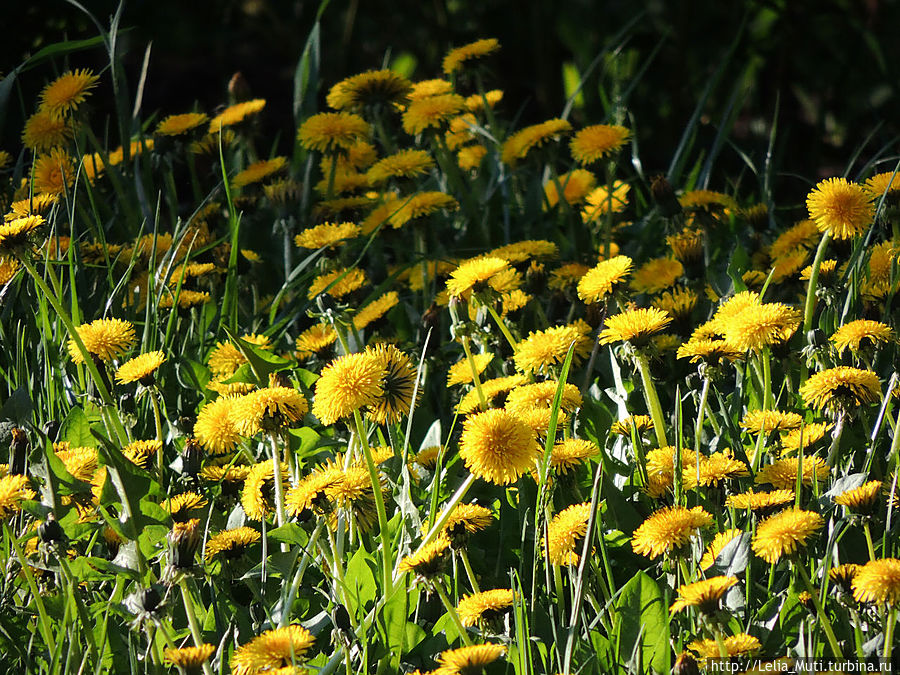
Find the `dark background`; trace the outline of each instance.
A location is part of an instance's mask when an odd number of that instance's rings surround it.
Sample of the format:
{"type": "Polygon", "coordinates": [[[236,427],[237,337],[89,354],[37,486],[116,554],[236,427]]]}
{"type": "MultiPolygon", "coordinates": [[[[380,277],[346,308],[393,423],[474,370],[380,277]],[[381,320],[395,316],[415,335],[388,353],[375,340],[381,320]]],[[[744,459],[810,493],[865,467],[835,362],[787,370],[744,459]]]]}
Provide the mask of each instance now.
{"type": "MultiPolygon", "coordinates": [[[[704,108],[699,143],[710,142],[732,96],[737,94],[732,140],[756,162],[764,154],[777,104],[779,110],[775,152],[781,175],[799,174],[810,180],[843,172],[853,154],[862,148],[854,172],[875,156],[893,156],[900,115],[897,93],[900,74],[900,3],[875,0],[834,2],[787,0],[770,2],[670,1],[633,2],[462,0],[333,0],[322,12],[321,107],[329,86],[346,75],[399,62],[414,80],[440,76],[440,61],[447,49],[484,37],[498,37],[503,49],[490,58],[489,84],[505,90],[504,111],[507,120],[519,114],[517,126],[559,115],[565,102],[561,64],[572,63],[583,73],[605,45],[631,21],[627,39],[614,57],[604,59],[586,80],[583,105],[571,115],[576,125],[605,121],[608,104],[603,97],[647,67],[626,101],[647,171],[665,169],[704,90],[721,63],[727,63],[704,108]]],[[[293,136],[291,78],[320,5],[317,1],[227,0],[212,2],[126,0],[122,17],[124,62],[132,97],[147,44],[153,43],[142,115],[182,113],[195,107],[210,112],[227,102],[227,83],[234,72],[242,71],[254,95],[268,99],[265,122],[285,146],[293,136]]],[[[4,8],[6,31],[0,49],[4,73],[50,42],[97,36],[96,26],[78,8],[60,0],[4,8]]],[[[100,47],[30,71],[18,89],[0,146],[15,151],[21,122],[15,115],[30,113],[39,88],[64,66],[103,69],[109,61],[100,47]]],[[[119,3],[106,0],[84,2],[99,22],[107,26],[119,3]]],[[[724,152],[722,169],[741,167],[737,154],[724,152]]],[[[93,106],[110,105],[111,96],[95,95],[93,106]]],[[[727,188],[713,180],[711,189],[727,188]]]]}

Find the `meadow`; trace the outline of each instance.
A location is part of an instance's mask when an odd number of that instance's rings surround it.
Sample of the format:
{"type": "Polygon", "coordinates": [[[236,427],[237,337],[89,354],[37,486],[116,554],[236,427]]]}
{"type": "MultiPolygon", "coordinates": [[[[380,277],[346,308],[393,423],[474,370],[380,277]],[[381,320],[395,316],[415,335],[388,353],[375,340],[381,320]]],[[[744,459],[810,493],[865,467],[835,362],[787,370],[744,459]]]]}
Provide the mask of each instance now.
{"type": "Polygon", "coordinates": [[[884,665],[896,659],[900,574],[898,474],[900,427],[896,294],[900,286],[900,163],[895,146],[855,151],[833,174],[803,176],[803,197],[778,193],[778,124],[767,129],[767,153],[745,153],[731,135],[738,111],[730,104],[718,111],[716,131],[701,130],[710,93],[701,97],[661,171],[645,167],[639,113],[628,105],[644,71],[612,67],[629,35],[623,28],[567,86],[556,116],[529,124],[490,67],[505,46],[491,35],[454,46],[419,79],[379,64],[340,80],[322,81],[320,24],[313,26],[294,74],[290,127],[270,135],[272,106],[236,75],[218,108],[142,109],[143,77],[129,84],[116,57],[116,20],[89,43],[63,40],[44,47],[0,81],[0,110],[23,103],[19,145],[0,151],[0,447],[9,447],[9,462],[0,466],[0,663],[8,672],[89,673],[499,673],[534,674],[714,672],[715,664],[783,663],[810,656],[884,665]],[[601,116],[585,120],[583,97],[599,77],[601,116]],[[102,71],[78,64],[86,49],[108,54],[102,71]]]}

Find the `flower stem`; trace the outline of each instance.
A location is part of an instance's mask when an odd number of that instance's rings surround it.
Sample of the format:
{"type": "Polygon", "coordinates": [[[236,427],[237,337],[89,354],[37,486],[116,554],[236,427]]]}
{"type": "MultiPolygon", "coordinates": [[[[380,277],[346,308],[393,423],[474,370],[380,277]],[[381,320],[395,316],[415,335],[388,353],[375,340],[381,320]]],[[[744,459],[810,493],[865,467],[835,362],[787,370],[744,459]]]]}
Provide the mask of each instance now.
{"type": "MultiPolygon", "coordinates": [[[[199,647],[204,644],[201,632],[197,620],[193,605],[193,602],[187,587],[187,580],[183,577],[179,582],[184,608],[189,623],[190,629],[195,646],[199,647]]],[[[206,659],[203,664],[203,671],[205,675],[213,675],[213,672],[206,659]]]]}
{"type": "MultiPolygon", "coordinates": [[[[831,240],[831,233],[824,233],[819,243],[811,269],[805,302],[804,317],[803,325],[804,337],[808,341],[808,333],[812,327],[816,296],[816,290],[820,267],[825,255],[826,250],[831,240]]],[[[805,360],[801,369],[800,384],[806,380],[807,368],[805,360]]]]}
{"type": "Polygon", "coordinates": [[[870,561],[874,561],[876,558],[873,541],[869,524],[867,520],[863,520],[863,528],[867,544],[870,560],[870,561]]]}
{"type": "Polygon", "coordinates": [[[456,609],[449,599],[441,581],[437,579],[432,579],[431,584],[432,588],[436,591],[450,617],[458,631],[461,639],[466,646],[472,646],[472,643],[465,628],[462,623],[456,609]]]}
{"type": "Polygon", "coordinates": [[[385,594],[391,587],[392,569],[390,537],[388,532],[386,512],[381,486],[377,471],[368,442],[361,415],[358,410],[354,410],[354,419],[357,435],[366,461],[375,501],[382,546],[382,572],[385,594]]]}
{"type": "Polygon", "coordinates": [[[831,624],[831,622],[820,602],[818,595],[814,588],[804,567],[800,562],[793,565],[798,572],[810,596],[815,608],[819,622],[826,635],[831,651],[836,658],[843,658],[841,650],[831,624]]]}
{"type": "Polygon", "coordinates": [[[480,589],[476,579],[476,577],[472,568],[470,562],[467,552],[464,548],[460,548],[458,552],[471,585],[474,593],[480,593],[480,589]]]}
{"type": "Polygon", "coordinates": [[[890,662],[892,656],[893,640],[895,626],[897,622],[897,607],[891,606],[887,612],[886,622],[884,628],[884,646],[883,657],[886,661],[890,662]]]}
{"type": "Polygon", "coordinates": [[[483,392],[477,367],[469,345],[469,341],[467,336],[462,336],[462,344],[466,357],[473,379],[473,381],[482,409],[487,410],[488,408],[487,400],[483,392]]]}
{"type": "Polygon", "coordinates": [[[25,558],[18,541],[11,531],[6,521],[2,520],[4,539],[9,542],[20,565],[38,612],[38,625],[46,646],[51,654],[55,652],[55,643],[51,629],[51,624],[41,595],[37,587],[32,571],[25,558]]]}
{"type": "Polygon", "coordinates": [[[709,377],[704,377],[700,401],[698,408],[697,417],[695,427],[694,452],[699,454],[702,430],[708,399],[710,385],[710,381],[709,377]]]}
{"type": "Polygon", "coordinates": [[[658,395],[649,370],[649,365],[647,361],[647,357],[639,352],[636,352],[634,357],[641,377],[643,388],[644,397],[653,421],[659,447],[661,448],[669,445],[666,437],[664,425],[664,418],[658,395]]]}
{"type": "Polygon", "coordinates": [[[514,354],[517,347],[517,342],[508,329],[504,322],[491,303],[485,303],[485,306],[490,314],[512,349],[514,354]]]}
{"type": "Polygon", "coordinates": [[[159,402],[157,398],[157,391],[153,390],[150,393],[151,404],[153,409],[156,432],[156,439],[161,444],[157,456],[157,467],[160,484],[165,491],[164,477],[164,455],[162,443],[164,443],[161,413],[159,402]]]}
{"type": "Polygon", "coordinates": [[[273,465],[273,477],[276,507],[276,514],[277,524],[280,528],[285,521],[284,501],[281,464],[276,436],[273,433],[270,437],[271,443],[271,454],[273,465]]]}

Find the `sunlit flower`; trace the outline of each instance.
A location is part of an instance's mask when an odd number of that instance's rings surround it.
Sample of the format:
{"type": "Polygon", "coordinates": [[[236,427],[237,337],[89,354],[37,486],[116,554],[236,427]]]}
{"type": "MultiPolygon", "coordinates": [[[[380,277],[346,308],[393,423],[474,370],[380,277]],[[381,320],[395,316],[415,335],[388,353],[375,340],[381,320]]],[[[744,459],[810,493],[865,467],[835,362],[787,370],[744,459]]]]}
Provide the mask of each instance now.
{"type": "Polygon", "coordinates": [[[795,500],[795,495],[792,489],[785,488],[783,489],[778,489],[768,492],[754,492],[752,489],[740,494],[730,495],[726,498],[726,506],[740,510],[764,511],[788,504],[795,500]]]}
{"type": "MultiPolygon", "coordinates": [[[[555,380],[548,380],[541,382],[524,385],[513,389],[508,395],[505,407],[512,412],[517,413],[525,409],[531,408],[536,406],[550,408],[553,403],[559,383],[555,380]]],[[[573,412],[582,405],[582,396],[578,388],[567,382],[563,387],[560,409],[567,412],[573,412]]]]}
{"type": "Polygon", "coordinates": [[[16,250],[23,247],[29,240],[34,233],[46,223],[43,217],[38,215],[20,217],[6,222],[0,223],[0,251],[4,252],[16,250]]]}
{"type": "Polygon", "coordinates": [[[35,190],[40,193],[53,194],[61,194],[73,185],[75,176],[74,168],[72,160],[66,151],[58,147],[50,150],[49,154],[39,156],[35,161],[33,169],[35,190]]]}
{"type": "Polygon", "coordinates": [[[729,543],[737,539],[744,533],[741,529],[733,528],[716,534],[712,541],[707,547],[700,561],[699,566],[701,570],[705,571],[712,567],[719,555],[729,543]]]}
{"type": "Polygon", "coordinates": [[[678,506],[661,509],[652,514],[635,531],[632,538],[632,548],[637,553],[654,558],[681,547],[689,541],[699,528],[709,526],[713,521],[712,516],[699,506],[689,509],[678,506]]]}
{"type": "MultiPolygon", "coordinates": [[[[518,374],[487,380],[481,383],[481,390],[489,407],[496,403],[499,398],[518,386],[525,384],[527,380],[523,375],[518,374]]],[[[467,414],[483,408],[477,391],[474,387],[460,400],[458,414],[467,414]]]]}
{"type": "Polygon", "coordinates": [[[47,112],[53,118],[60,118],[75,110],[84,102],[90,91],[99,81],[99,77],[94,75],[92,71],[88,69],[77,70],[65,72],[52,82],[44,87],[41,93],[41,109],[47,112]]]}
{"type": "Polygon", "coordinates": [[[428,129],[439,129],[445,126],[454,117],[465,110],[465,99],[457,94],[443,94],[412,101],[404,112],[402,118],[403,129],[412,137],[428,129]]]}
{"type": "MultiPolygon", "coordinates": [[[[251,467],[245,480],[241,496],[241,503],[248,518],[255,521],[262,521],[276,511],[274,466],[272,460],[266,460],[251,467]]],[[[282,480],[281,496],[286,493],[288,486],[285,477],[290,473],[287,464],[282,463],[280,467],[282,480]]]]}
{"type": "Polygon", "coordinates": [[[828,571],[829,580],[838,584],[843,592],[849,594],[852,592],[851,587],[853,578],[861,565],[850,563],[845,563],[833,568],[828,571]]]}
{"type": "Polygon", "coordinates": [[[592,269],[586,265],[579,263],[566,263],[555,269],[550,272],[547,284],[550,289],[560,291],[564,291],[574,286],[577,287],[579,281],[592,269]]]}
{"type": "MultiPolygon", "coordinates": [[[[792,489],[796,486],[798,471],[798,458],[789,458],[778,460],[762,468],[756,475],[755,482],[759,484],[770,484],[779,489],[792,489]]],[[[803,458],[803,469],[802,484],[812,486],[813,480],[820,481],[826,479],[829,474],[830,468],[821,457],[807,456],[803,458]]]]}
{"type": "Polygon", "coordinates": [[[771,258],[776,259],[781,257],[793,250],[801,247],[809,249],[814,247],[819,238],[819,232],[814,221],[806,219],[797,223],[780,234],[773,242],[769,249],[769,254],[771,258]]]}
{"type": "Polygon", "coordinates": [[[117,369],[115,377],[118,382],[124,383],[139,382],[146,386],[153,383],[156,370],[165,362],[166,358],[165,354],[161,351],[152,351],[140,355],[124,363],[117,369]]]}
{"type": "Polygon", "coordinates": [[[31,488],[28,476],[17,474],[10,474],[0,477],[0,520],[5,519],[21,510],[21,502],[25,500],[35,499],[36,493],[31,488]]]}
{"type": "Polygon", "coordinates": [[[632,267],[632,259],[627,256],[619,255],[600,262],[581,277],[577,286],[578,296],[588,304],[600,302],[608,297],[614,287],[622,283],[630,272],[632,267]]]}
{"type": "Polygon", "coordinates": [[[648,415],[632,415],[613,423],[610,428],[610,434],[616,434],[627,438],[631,438],[632,429],[635,429],[639,437],[645,432],[652,430],[653,424],[651,417],[648,415]]]}
{"type": "Polygon", "coordinates": [[[894,333],[891,327],[879,321],[864,319],[858,319],[847,323],[838,328],[830,338],[839,354],[848,349],[854,353],[859,351],[865,340],[872,345],[889,342],[894,339],[894,333]]]}
{"type": "Polygon", "coordinates": [[[369,135],[370,128],[367,122],[357,115],[349,113],[331,113],[327,112],[314,115],[303,122],[298,131],[298,139],[304,148],[325,153],[334,153],[342,150],[347,151],[356,143],[369,135]]]}
{"type": "Polygon", "coordinates": [[[409,95],[410,100],[414,100],[431,96],[450,93],[453,93],[453,84],[447,80],[436,78],[435,79],[421,80],[412,84],[412,89],[409,95]]]}
{"type": "Polygon", "coordinates": [[[299,248],[316,249],[323,247],[334,248],[347,240],[360,236],[361,230],[357,224],[350,222],[332,223],[326,222],[304,230],[295,236],[294,242],[299,248]]]}
{"type": "Polygon", "coordinates": [[[783,556],[790,555],[806,547],[809,539],[824,526],[824,519],[818,513],[802,510],[795,507],[784,510],[777,514],[766,519],[758,525],[751,546],[756,555],[773,565],[783,556]]]}
{"type": "MultiPolygon", "coordinates": [[[[230,341],[225,342],[218,342],[210,354],[207,364],[213,375],[229,377],[235,373],[242,365],[248,362],[246,356],[230,341]]],[[[241,336],[240,340],[247,342],[255,347],[263,349],[271,349],[269,338],[264,335],[251,334],[241,336]]]]}
{"type": "Polygon", "coordinates": [[[809,194],[806,201],[810,217],[816,224],[820,232],[829,233],[836,239],[849,239],[862,233],[871,224],[874,217],[874,205],[869,194],[860,185],[848,182],[845,178],[831,178],[820,181],[809,194]]]}
{"type": "Polygon", "coordinates": [[[399,303],[399,297],[396,291],[389,291],[363,307],[354,315],[352,320],[355,328],[360,331],[369,325],[384,316],[388,311],[399,303]]]}
{"type": "Polygon", "coordinates": [[[416,552],[403,558],[398,567],[399,573],[412,572],[422,578],[427,579],[435,576],[442,571],[450,543],[446,537],[440,536],[416,552]]]}
{"type": "Polygon", "coordinates": [[[674,614],[688,607],[696,607],[701,614],[712,615],[719,609],[719,602],[728,590],[739,582],[735,576],[717,576],[680,586],[677,590],[679,596],[670,607],[670,612],[674,614]]]}
{"type": "Polygon", "coordinates": [[[595,163],[604,157],[618,150],[631,137],[631,132],[625,127],[618,125],[596,124],[577,131],[570,142],[570,148],[574,159],[582,165],[589,165],[595,163]]]}
{"type": "Polygon", "coordinates": [[[382,343],[375,346],[366,348],[366,352],[379,361],[383,372],[381,383],[382,393],[368,406],[367,416],[378,424],[390,424],[399,422],[410,411],[412,404],[417,372],[408,356],[392,345],[382,343]]]}
{"type": "Polygon", "coordinates": [[[684,192],[677,200],[686,211],[704,211],[713,213],[722,211],[733,210],[737,208],[737,204],[733,198],[726,194],[709,190],[692,190],[684,192]]]}
{"type": "Polygon", "coordinates": [[[433,167],[435,163],[433,158],[426,151],[413,149],[406,149],[393,154],[378,161],[368,169],[366,175],[371,185],[379,185],[393,178],[412,178],[423,175],[433,167]]]}
{"type": "Polygon", "coordinates": [[[480,166],[483,159],[487,154],[487,148],[479,144],[475,144],[460,148],[457,154],[458,166],[465,171],[471,171],[476,169],[480,166]]]}
{"type": "Polygon", "coordinates": [[[574,344],[572,363],[577,365],[591,352],[590,326],[580,319],[571,324],[552,327],[542,331],[531,332],[528,337],[520,341],[516,348],[514,359],[517,369],[525,373],[547,373],[551,367],[562,365],[570,348],[574,344]]]}
{"type": "Polygon", "coordinates": [[[503,614],[510,610],[516,598],[514,592],[509,589],[494,589],[463,596],[459,601],[457,611],[463,626],[472,626],[495,623],[503,614]]]}
{"type": "Polygon", "coordinates": [[[485,92],[471,95],[466,98],[466,104],[467,108],[470,112],[477,113],[487,109],[493,109],[503,98],[504,92],[498,89],[494,89],[485,92]]]}
{"type": "Polygon", "coordinates": [[[281,170],[287,166],[287,157],[273,157],[275,158],[254,162],[234,176],[231,182],[232,186],[240,188],[250,184],[257,183],[274,174],[281,170]]]}
{"type": "MultiPolygon", "coordinates": [[[[723,641],[727,653],[729,657],[739,656],[753,653],[761,649],[761,644],[758,639],[748,634],[742,633],[737,635],[725,637],[723,641]]],[[[720,654],[718,643],[713,639],[694,640],[687,647],[702,657],[711,659],[720,658],[720,654]]]]}
{"type": "Polygon", "coordinates": [[[501,149],[501,159],[505,164],[513,165],[518,161],[524,159],[531,150],[559,137],[563,134],[570,132],[572,128],[571,123],[564,119],[554,118],[538,124],[523,128],[506,139],[501,149]]]}
{"type": "Polygon", "coordinates": [[[473,293],[478,293],[491,286],[492,279],[510,269],[508,260],[497,257],[484,257],[473,259],[460,264],[451,274],[447,282],[447,289],[450,295],[467,299],[473,293]]]}
{"type": "Polygon", "coordinates": [[[877,501],[883,485],[881,481],[875,480],[871,480],[856,488],[840,493],[834,497],[835,503],[839,505],[844,506],[854,513],[866,514],[871,513],[877,501]]]}
{"type": "Polygon", "coordinates": [[[434,671],[435,675],[478,675],[484,668],[498,660],[506,654],[507,648],[502,645],[487,643],[478,645],[468,646],[441,652],[437,659],[439,668],[434,671]]]}
{"type": "Polygon", "coordinates": [[[451,75],[458,70],[468,61],[480,58],[499,49],[500,45],[498,40],[494,38],[486,38],[452,49],[444,56],[442,63],[442,70],[447,75],[451,75]]]}
{"type": "Polygon", "coordinates": [[[297,624],[293,624],[266,631],[235,650],[230,662],[233,675],[253,675],[264,672],[273,672],[281,668],[305,662],[308,650],[315,644],[315,638],[308,630],[297,624]]]}
{"type": "Polygon", "coordinates": [[[741,428],[749,434],[767,434],[777,431],[797,429],[801,426],[803,418],[796,413],[773,410],[753,410],[746,413],[740,423],[741,428]]]}
{"type": "Polygon", "coordinates": [[[531,260],[554,258],[560,253],[558,247],[555,243],[545,240],[525,240],[511,243],[494,249],[487,254],[491,257],[502,258],[514,265],[531,260]]]}
{"type": "Polygon", "coordinates": [[[589,223],[595,222],[609,213],[621,213],[628,205],[628,194],[630,190],[630,185],[617,179],[613,185],[612,193],[604,186],[599,186],[590,191],[585,199],[585,205],[581,212],[582,222],[589,223]]]}
{"type": "Polygon", "coordinates": [[[586,502],[570,506],[554,516],[548,526],[547,532],[546,549],[549,562],[554,565],[577,565],[579,561],[584,539],[587,533],[588,523],[591,513],[591,502],[586,502]]]}
{"type": "Polygon", "coordinates": [[[177,648],[167,648],[164,652],[164,662],[170,666],[178,668],[180,672],[190,674],[202,672],[202,668],[205,663],[216,651],[216,645],[205,643],[198,646],[177,648]]]}
{"type": "Polygon", "coordinates": [[[315,386],[315,396],[312,412],[323,424],[329,425],[363,407],[375,404],[384,393],[382,386],[384,374],[384,365],[381,359],[367,352],[343,355],[324,368],[315,386]]]}
{"type": "Polygon", "coordinates": [[[571,469],[580,464],[597,455],[599,451],[598,447],[590,441],[583,439],[571,438],[555,444],[551,451],[550,462],[550,467],[554,469],[561,474],[567,473],[571,469]]]}
{"type": "Polygon", "coordinates": [[[690,289],[682,287],[678,287],[671,291],[666,291],[652,301],[652,306],[658,309],[665,311],[672,316],[679,319],[686,319],[693,311],[697,305],[699,299],[696,293],[690,289]]]}
{"type": "Polygon", "coordinates": [[[736,459],[731,454],[729,449],[723,452],[716,452],[707,457],[701,456],[699,463],[685,468],[683,474],[685,489],[695,489],[699,486],[711,486],[727,479],[748,476],[750,471],[745,463],[736,459]]]}
{"type": "Polygon", "coordinates": [[[814,373],[800,387],[799,392],[806,405],[820,409],[824,408],[832,412],[853,410],[859,406],[878,402],[881,396],[880,383],[876,372],[845,366],[840,366],[814,373]]]}
{"type": "Polygon", "coordinates": [[[892,171],[888,171],[874,175],[867,179],[863,187],[866,192],[877,202],[885,194],[894,197],[900,188],[900,173],[896,173],[892,171]]]}
{"type": "Polygon", "coordinates": [[[327,105],[337,110],[346,110],[359,111],[367,106],[395,104],[401,104],[406,102],[412,89],[412,84],[407,78],[390,69],[371,70],[348,77],[333,85],[326,98],[327,105]]]}
{"type": "Polygon", "coordinates": [[[664,257],[650,260],[642,265],[634,274],[630,287],[637,292],[650,294],[659,292],[673,286],[684,273],[684,268],[681,262],[673,258],[664,257]]]}
{"type": "Polygon", "coordinates": [[[257,433],[279,430],[294,426],[310,409],[304,396],[293,387],[271,386],[254,390],[235,400],[232,405],[231,411],[236,429],[243,436],[252,436],[257,433]]]}
{"type": "Polygon", "coordinates": [[[155,133],[164,136],[176,136],[188,133],[200,127],[208,120],[208,116],[204,113],[198,113],[187,113],[168,116],[159,123],[156,128],[155,133]]]}
{"type": "Polygon", "coordinates": [[[900,559],[892,558],[884,558],[871,561],[860,567],[853,577],[852,585],[854,598],[859,602],[867,602],[895,607],[900,603],[900,559]]]}
{"type": "Polygon", "coordinates": [[[29,149],[39,152],[47,151],[53,148],[66,145],[73,136],[73,130],[68,121],[59,116],[54,117],[47,110],[41,110],[29,117],[26,121],[22,135],[23,144],[29,149]]]}
{"type": "MultiPolygon", "coordinates": [[[[266,104],[265,99],[254,99],[238,103],[228,107],[209,121],[208,130],[210,134],[218,134],[221,128],[237,125],[262,111],[266,104]]],[[[216,137],[213,141],[214,148],[218,148],[218,140],[216,137]]],[[[222,140],[225,141],[226,137],[223,133],[222,140]]]]}
{"type": "Polygon", "coordinates": [[[783,342],[795,332],[802,319],[800,311],[781,303],[761,303],[747,307],[719,324],[726,342],[742,351],[759,350],[766,346],[783,342]]]}
{"type": "Polygon", "coordinates": [[[533,467],[539,452],[530,428],[510,412],[500,409],[493,409],[467,417],[459,445],[459,453],[469,471],[478,477],[500,485],[512,483],[524,472],[533,467]]]}
{"type": "Polygon", "coordinates": [[[207,506],[208,500],[203,496],[191,491],[174,495],[165,500],[162,504],[162,508],[168,512],[176,522],[183,522],[198,517],[203,514],[197,513],[207,506]]]}
{"type": "MultiPolygon", "coordinates": [[[[494,516],[489,508],[476,504],[458,504],[453,510],[447,520],[442,531],[442,535],[447,537],[453,546],[463,543],[470,534],[484,530],[493,522],[494,516]]],[[[423,531],[427,529],[423,523],[423,531]]]]}
{"type": "Polygon", "coordinates": [[[824,438],[825,434],[832,429],[832,425],[825,423],[811,423],[799,428],[788,432],[782,435],[780,441],[783,454],[789,454],[793,452],[797,452],[800,448],[802,438],[803,449],[808,448],[824,438]]]}
{"type": "Polygon", "coordinates": [[[607,318],[605,328],[600,333],[598,337],[600,344],[609,344],[622,341],[630,342],[636,346],[642,346],[650,336],[661,331],[671,323],[672,319],[667,312],[654,308],[632,309],[607,318]]]}
{"type": "Polygon", "coordinates": [[[703,253],[703,234],[702,230],[689,226],[674,234],[667,237],[666,242],[672,251],[673,256],[684,264],[692,261],[699,260],[703,253]]]}
{"type": "Polygon", "coordinates": [[[162,451],[162,441],[154,439],[152,440],[140,440],[134,441],[122,447],[122,454],[133,463],[144,468],[147,468],[152,457],[162,451]]]}
{"type": "Polygon", "coordinates": [[[558,186],[562,188],[564,201],[568,204],[580,204],[593,189],[596,183],[596,178],[591,172],[584,169],[576,169],[560,175],[555,180],[551,180],[545,183],[544,188],[545,208],[552,208],[559,203],[560,199],[558,186]]]}
{"type": "Polygon", "coordinates": [[[210,537],[206,544],[205,551],[205,558],[208,562],[217,556],[222,556],[226,558],[234,558],[242,555],[246,548],[261,540],[261,534],[253,528],[244,526],[232,529],[225,530],[210,537]]]}
{"type": "MultiPolygon", "coordinates": [[[[473,381],[472,371],[469,362],[467,358],[463,358],[448,369],[447,376],[447,385],[448,388],[458,384],[466,384],[473,381]]],[[[479,375],[483,373],[494,357],[493,353],[474,354],[473,358],[475,365],[475,369],[479,375]]]]}
{"type": "Polygon", "coordinates": [[[323,293],[327,293],[335,298],[341,298],[357,290],[367,283],[367,278],[365,272],[357,267],[352,268],[339,268],[318,276],[311,283],[307,295],[310,300],[323,293]]]}
{"type": "MultiPolygon", "coordinates": [[[[75,329],[88,352],[103,361],[110,361],[123,355],[132,347],[136,339],[134,327],[130,322],[119,319],[98,319],[90,323],[79,326],[75,329]]],[[[74,339],[70,337],[67,345],[69,354],[75,363],[83,363],[83,356],[74,339]]]]}

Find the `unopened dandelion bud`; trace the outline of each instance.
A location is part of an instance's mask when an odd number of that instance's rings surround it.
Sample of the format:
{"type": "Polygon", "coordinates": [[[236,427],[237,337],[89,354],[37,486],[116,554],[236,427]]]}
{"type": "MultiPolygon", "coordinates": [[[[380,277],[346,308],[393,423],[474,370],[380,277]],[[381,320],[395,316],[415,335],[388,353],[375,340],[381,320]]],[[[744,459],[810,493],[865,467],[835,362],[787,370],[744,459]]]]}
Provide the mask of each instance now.
{"type": "Polygon", "coordinates": [[[25,431],[19,428],[12,429],[12,439],[10,444],[8,473],[11,475],[25,475],[26,462],[29,446],[28,439],[25,431]]]}
{"type": "Polygon", "coordinates": [[[49,518],[38,527],[38,534],[42,542],[49,544],[61,541],[65,535],[57,520],[49,518]]]}
{"type": "Polygon", "coordinates": [[[673,188],[665,176],[661,175],[656,175],[651,180],[651,194],[665,217],[672,217],[682,212],[682,208],[676,196],[673,188]]]}

